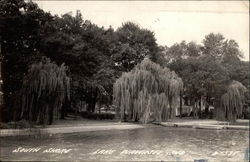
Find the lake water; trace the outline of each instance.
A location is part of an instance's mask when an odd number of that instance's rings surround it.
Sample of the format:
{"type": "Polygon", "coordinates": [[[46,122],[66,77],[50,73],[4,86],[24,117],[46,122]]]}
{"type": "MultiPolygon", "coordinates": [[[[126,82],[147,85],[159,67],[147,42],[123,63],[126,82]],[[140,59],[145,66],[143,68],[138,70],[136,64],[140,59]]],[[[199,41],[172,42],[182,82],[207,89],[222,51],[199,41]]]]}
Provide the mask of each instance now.
{"type": "Polygon", "coordinates": [[[7,137],[1,138],[0,149],[0,160],[33,160],[40,161],[57,160],[59,161],[64,160],[97,161],[111,160],[128,161],[149,160],[160,161],[180,161],[187,160],[192,161],[200,159],[206,159],[209,161],[227,160],[228,161],[244,161],[247,147],[249,147],[249,132],[242,130],[212,130],[198,129],[182,128],[160,127],[150,127],[146,128],[129,130],[113,130],[89,132],[66,134],[59,134],[48,136],[12,137],[7,137]]]}

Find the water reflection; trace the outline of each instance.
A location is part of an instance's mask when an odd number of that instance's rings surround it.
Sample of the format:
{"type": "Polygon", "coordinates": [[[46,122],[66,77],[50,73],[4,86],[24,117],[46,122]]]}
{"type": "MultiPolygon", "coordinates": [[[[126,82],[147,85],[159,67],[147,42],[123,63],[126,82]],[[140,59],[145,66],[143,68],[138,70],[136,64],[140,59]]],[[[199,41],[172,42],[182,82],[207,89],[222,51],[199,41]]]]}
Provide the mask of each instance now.
{"type": "Polygon", "coordinates": [[[158,160],[176,160],[177,157],[180,160],[209,159],[209,161],[214,160],[244,160],[244,153],[249,144],[249,132],[241,130],[209,130],[182,128],[170,128],[158,127],[154,128],[153,127],[140,129],[126,130],[101,131],[78,133],[50,135],[46,136],[16,137],[1,138],[1,160],[95,160],[158,160]],[[44,153],[42,151],[35,153],[14,153],[11,151],[19,147],[24,147],[28,148],[35,147],[40,147],[42,150],[50,148],[72,149],[73,150],[66,154],[44,153]],[[164,152],[159,155],[134,155],[120,154],[124,150],[161,150],[164,152]],[[99,149],[108,150],[110,149],[115,150],[112,155],[106,155],[98,154],[94,156],[90,154],[99,149]],[[185,151],[185,154],[180,156],[167,154],[172,151],[185,151]],[[233,155],[225,152],[227,151],[238,151],[238,153],[232,156],[233,155]]]}

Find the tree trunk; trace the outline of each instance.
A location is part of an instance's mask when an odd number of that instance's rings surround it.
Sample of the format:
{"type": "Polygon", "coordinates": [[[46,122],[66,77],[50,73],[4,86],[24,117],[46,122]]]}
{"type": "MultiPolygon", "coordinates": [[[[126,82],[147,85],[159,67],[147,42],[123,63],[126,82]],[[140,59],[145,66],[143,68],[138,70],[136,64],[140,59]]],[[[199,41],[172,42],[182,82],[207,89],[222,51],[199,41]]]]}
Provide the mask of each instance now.
{"type": "Polygon", "coordinates": [[[65,119],[65,118],[67,115],[67,109],[70,109],[68,107],[70,106],[70,102],[69,102],[68,98],[66,98],[64,103],[61,108],[61,115],[60,119],[65,119]]]}
{"type": "Polygon", "coordinates": [[[193,105],[193,119],[195,119],[195,113],[196,109],[195,111],[196,107],[195,109],[195,102],[193,105]]]}
{"type": "Polygon", "coordinates": [[[94,91],[92,90],[90,94],[89,93],[90,96],[88,100],[86,101],[88,104],[87,111],[92,112],[92,114],[95,110],[95,106],[97,101],[96,98],[97,100],[98,91],[96,87],[94,91]]]}
{"type": "Polygon", "coordinates": [[[221,113],[223,113],[223,111],[221,109],[220,100],[215,100],[214,109],[214,115],[213,113],[215,119],[216,118],[218,120],[226,120],[221,117],[225,115],[221,113]]]}
{"type": "Polygon", "coordinates": [[[180,91],[180,118],[182,118],[182,91],[180,91]]]}
{"type": "Polygon", "coordinates": [[[169,115],[168,119],[172,119],[172,107],[170,103],[169,108],[169,115]]]}
{"type": "Polygon", "coordinates": [[[197,118],[196,117],[196,103],[195,99],[192,99],[192,103],[193,111],[192,109],[193,115],[193,119],[197,118]]]}
{"type": "Polygon", "coordinates": [[[102,105],[98,104],[99,110],[99,114],[101,114],[101,106],[102,105]]]}
{"type": "Polygon", "coordinates": [[[55,109],[51,108],[49,110],[49,123],[47,124],[51,125],[53,121],[54,114],[54,110],[55,109]]]}
{"type": "Polygon", "coordinates": [[[99,89],[95,88],[94,94],[92,102],[92,112],[96,111],[95,110],[96,103],[97,101],[98,90],[99,89]]]}
{"type": "Polygon", "coordinates": [[[205,115],[208,116],[209,110],[210,97],[207,95],[205,102],[206,102],[205,105],[205,115]]]}
{"type": "Polygon", "coordinates": [[[66,104],[65,102],[62,106],[61,111],[61,115],[60,119],[65,119],[66,108],[66,104]]]}
{"type": "Polygon", "coordinates": [[[205,113],[207,117],[209,110],[209,105],[206,101],[205,106],[205,113]]]}
{"type": "Polygon", "coordinates": [[[200,96],[200,101],[197,103],[199,103],[198,107],[199,105],[199,117],[201,120],[202,116],[202,110],[201,112],[202,104],[202,98],[200,96]]]}

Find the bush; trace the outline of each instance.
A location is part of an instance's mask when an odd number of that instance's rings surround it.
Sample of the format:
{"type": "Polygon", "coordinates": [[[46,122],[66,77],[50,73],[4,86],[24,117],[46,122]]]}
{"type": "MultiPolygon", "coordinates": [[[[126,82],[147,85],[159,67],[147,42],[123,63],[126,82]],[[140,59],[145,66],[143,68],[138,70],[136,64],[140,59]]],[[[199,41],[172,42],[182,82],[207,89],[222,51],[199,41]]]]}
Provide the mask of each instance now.
{"type": "MultiPolygon", "coordinates": [[[[210,111],[206,113],[205,111],[202,111],[200,116],[198,117],[201,119],[213,119],[214,114],[212,109],[211,111],[210,109],[210,111]]],[[[199,116],[199,113],[198,114],[199,116]]]]}
{"type": "Polygon", "coordinates": [[[102,114],[97,113],[83,112],[81,112],[81,116],[84,118],[98,120],[96,119],[103,120],[107,119],[109,120],[113,120],[115,118],[115,114],[107,113],[100,113],[102,114]]]}
{"type": "Polygon", "coordinates": [[[0,123],[0,129],[17,129],[28,128],[32,128],[34,127],[33,123],[30,122],[25,120],[21,120],[16,122],[0,123]]]}
{"type": "Polygon", "coordinates": [[[10,129],[10,126],[6,123],[0,123],[0,129],[10,129]]]}
{"type": "Polygon", "coordinates": [[[243,119],[250,119],[250,112],[245,112],[247,111],[243,112],[243,119]]]}

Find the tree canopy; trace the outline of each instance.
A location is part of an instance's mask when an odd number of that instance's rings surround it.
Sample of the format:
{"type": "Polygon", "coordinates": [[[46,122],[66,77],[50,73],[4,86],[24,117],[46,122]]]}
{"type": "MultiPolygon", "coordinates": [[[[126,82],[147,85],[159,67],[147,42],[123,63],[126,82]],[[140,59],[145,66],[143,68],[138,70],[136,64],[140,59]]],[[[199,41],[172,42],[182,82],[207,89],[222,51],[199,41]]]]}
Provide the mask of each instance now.
{"type": "Polygon", "coordinates": [[[65,102],[65,98],[70,99],[70,79],[66,73],[66,68],[63,63],[61,66],[58,66],[45,57],[41,62],[36,64],[32,64],[27,74],[24,79],[23,85],[21,89],[21,110],[17,117],[22,119],[23,118],[28,119],[28,120],[42,124],[52,124],[53,118],[60,116],[58,115],[61,110],[61,105],[65,102]]]}
{"type": "Polygon", "coordinates": [[[78,10],[75,16],[70,13],[60,16],[56,15],[54,16],[41,10],[35,3],[31,2],[17,1],[8,0],[0,2],[0,14],[1,44],[3,57],[2,66],[3,89],[5,101],[4,113],[8,113],[6,120],[13,120],[12,112],[15,108],[14,102],[21,91],[23,83],[25,80],[24,76],[28,73],[29,66],[37,62],[40,62],[45,55],[48,58],[57,65],[65,64],[68,68],[68,75],[71,79],[70,86],[71,104],[73,109],[75,109],[75,104],[82,100],[86,102],[88,111],[94,111],[97,102],[111,104],[113,91],[113,82],[125,71],[130,71],[136,64],[140,63],[145,56],[150,54],[158,49],[153,32],[143,29],[136,24],[131,22],[125,23],[115,31],[111,26],[107,29],[100,27],[88,20],[83,19],[81,14],[78,10]]]}
{"type": "Polygon", "coordinates": [[[135,121],[140,120],[144,123],[148,123],[150,116],[155,120],[164,121],[170,118],[173,118],[180,89],[182,89],[182,80],[175,73],[167,68],[163,68],[147,59],[145,59],[142,63],[137,65],[132,71],[127,73],[123,73],[121,77],[115,82],[114,87],[113,93],[114,104],[118,107],[117,111],[120,115],[122,119],[126,118],[135,121]]]}
{"type": "Polygon", "coordinates": [[[236,80],[243,83],[246,86],[248,86],[247,80],[249,79],[249,75],[246,74],[250,72],[247,66],[248,62],[241,61],[242,55],[238,45],[234,40],[225,39],[223,35],[211,33],[204,38],[202,44],[197,44],[193,42],[187,43],[183,40],[180,44],[177,43],[170,47],[165,47],[165,64],[162,65],[169,67],[172,71],[173,70],[183,79],[184,85],[184,96],[192,99],[194,105],[195,101],[199,101],[202,96],[208,104],[215,106],[214,103],[216,102],[220,102],[220,98],[227,90],[228,85],[230,84],[232,80],[236,80]]]}
{"type": "MultiPolygon", "coordinates": [[[[234,80],[242,83],[245,87],[249,87],[249,62],[242,60],[242,53],[238,44],[235,40],[230,39],[226,39],[223,35],[211,33],[205,36],[201,44],[199,44],[193,41],[189,42],[183,41],[175,44],[169,47],[158,45],[154,34],[155,33],[133,22],[125,22],[115,30],[111,26],[107,28],[100,27],[89,20],[84,19],[80,11],[77,11],[75,16],[70,13],[62,15],[52,15],[39,8],[37,4],[20,0],[6,0],[0,2],[0,35],[2,60],[1,63],[1,77],[3,81],[2,87],[5,107],[1,110],[5,121],[9,121],[22,118],[20,114],[31,110],[26,106],[22,109],[18,103],[21,95],[27,82],[32,86],[34,82],[27,80],[31,78],[30,67],[35,65],[41,69],[35,67],[38,79],[39,71],[43,72],[48,63],[52,69],[58,69],[63,64],[68,68],[64,70],[66,76],[70,78],[70,100],[67,105],[60,99],[60,103],[69,110],[77,110],[76,104],[83,101],[86,103],[87,111],[94,113],[97,103],[111,105],[112,99],[117,92],[113,85],[125,84],[125,80],[135,80],[141,75],[144,77],[154,78],[156,81],[150,80],[154,85],[159,88],[159,94],[148,89],[147,93],[151,92],[151,100],[150,104],[157,104],[156,100],[159,100],[161,104],[169,106],[171,101],[169,91],[163,93],[160,81],[163,86],[170,85],[167,81],[163,83],[161,76],[174,76],[177,74],[183,80],[183,87],[179,92],[185,97],[192,98],[196,103],[201,96],[205,96],[208,103],[212,104],[215,99],[220,99],[223,94],[227,92],[228,85],[234,80]],[[45,64],[43,58],[45,57],[50,60],[45,64]],[[164,97],[168,98],[164,104],[163,101],[164,97]],[[150,60],[142,62],[146,57],[150,60]],[[151,67],[151,69],[143,69],[147,67],[151,67]],[[175,75],[170,71],[175,71],[175,75]],[[41,67],[38,63],[42,62],[41,67]],[[155,69],[160,70],[157,73],[155,69]],[[12,112],[16,112],[15,116],[12,112]]],[[[145,92],[139,89],[136,99],[147,96],[145,92]]],[[[140,119],[139,109],[135,109],[138,116],[130,117],[130,119],[140,119]]],[[[141,117],[145,122],[148,121],[147,117],[141,117]]],[[[121,110],[127,111],[127,108],[121,108],[121,110]]],[[[38,92],[32,91],[35,95],[38,92]]],[[[168,117],[161,117],[165,120],[168,117]]],[[[160,121],[160,118],[154,118],[160,121]]],[[[30,119],[34,117],[26,117],[30,119]]],[[[59,77],[57,79],[64,79],[59,77]]]]}
{"type": "Polygon", "coordinates": [[[241,116],[243,111],[243,107],[245,100],[245,93],[247,92],[247,88],[237,81],[232,81],[232,82],[229,86],[226,93],[221,96],[221,107],[222,111],[219,112],[223,114],[218,114],[223,116],[221,117],[224,118],[227,120],[235,122],[237,118],[241,116]]]}

